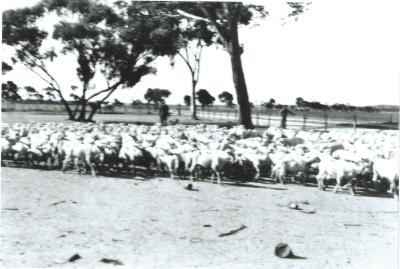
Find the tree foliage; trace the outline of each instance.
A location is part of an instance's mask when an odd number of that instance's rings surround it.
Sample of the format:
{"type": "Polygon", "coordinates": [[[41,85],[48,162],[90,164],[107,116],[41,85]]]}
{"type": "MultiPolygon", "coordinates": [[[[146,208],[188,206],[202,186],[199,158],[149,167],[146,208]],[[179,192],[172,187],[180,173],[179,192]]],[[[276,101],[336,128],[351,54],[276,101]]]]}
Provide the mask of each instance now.
{"type": "Polygon", "coordinates": [[[165,102],[165,99],[170,96],[171,92],[169,90],[163,89],[153,88],[155,89],[149,88],[145,94],[144,97],[147,102],[156,105],[158,105],[165,102]]]}
{"type": "Polygon", "coordinates": [[[186,106],[190,106],[191,102],[191,96],[187,95],[185,95],[184,98],[184,102],[186,106]]]}
{"type": "Polygon", "coordinates": [[[13,69],[12,66],[5,62],[2,62],[2,73],[3,75],[12,70],[13,69]]]}
{"type": "Polygon", "coordinates": [[[215,99],[206,89],[201,89],[197,91],[197,98],[201,105],[203,109],[207,106],[209,106],[214,103],[215,99]]]}
{"type": "Polygon", "coordinates": [[[105,101],[120,87],[131,88],[138,83],[143,76],[155,73],[155,69],[150,64],[159,56],[173,54],[176,49],[174,42],[177,38],[177,18],[162,18],[154,8],[154,3],[146,2],[132,2],[128,4],[120,1],[111,6],[105,5],[93,0],[77,0],[71,1],[43,0],[32,8],[10,10],[3,12],[3,33],[5,44],[15,47],[16,53],[12,61],[21,63],[45,81],[59,97],[64,104],[69,115],[70,119],[85,120],[91,120],[94,114],[101,105],[105,101]],[[45,64],[55,59],[60,53],[76,56],[77,64],[77,75],[82,84],[71,96],[78,105],[73,109],[66,100],[65,89],[58,84],[56,79],[45,64]],[[53,33],[48,33],[37,26],[37,19],[56,11],[60,21],[55,25],[53,33]],[[64,45],[59,53],[54,49],[44,49],[43,44],[44,39],[48,36],[59,41],[64,45]],[[91,81],[99,71],[108,85],[104,89],[95,88],[91,81]],[[87,117],[85,108],[89,105],[93,109],[87,117]]]}
{"type": "Polygon", "coordinates": [[[15,83],[11,81],[7,81],[6,83],[2,83],[2,99],[13,101],[19,101],[22,99],[20,95],[18,93],[18,87],[15,83]]]}
{"type": "Polygon", "coordinates": [[[276,102],[274,98],[271,98],[269,101],[262,104],[266,109],[271,109],[275,107],[273,106],[277,103],[276,102]]]}
{"type": "Polygon", "coordinates": [[[225,103],[228,107],[232,107],[234,106],[233,99],[234,99],[232,94],[226,91],[224,91],[218,95],[218,97],[220,101],[220,102],[225,103]]]}

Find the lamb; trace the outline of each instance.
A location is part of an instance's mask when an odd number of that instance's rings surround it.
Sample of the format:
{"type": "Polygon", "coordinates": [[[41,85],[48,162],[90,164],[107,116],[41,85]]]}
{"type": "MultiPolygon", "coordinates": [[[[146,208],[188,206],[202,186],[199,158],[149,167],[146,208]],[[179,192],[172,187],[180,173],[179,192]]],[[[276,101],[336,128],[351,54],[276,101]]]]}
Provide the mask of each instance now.
{"type": "Polygon", "coordinates": [[[329,156],[324,157],[320,157],[321,161],[319,165],[319,171],[316,177],[318,185],[318,188],[323,190],[325,189],[323,181],[329,179],[336,179],[336,185],[333,191],[336,192],[342,189],[341,184],[341,179],[347,179],[350,186],[350,194],[355,195],[353,180],[354,178],[367,176],[371,171],[371,167],[369,163],[361,161],[357,163],[339,159],[335,159],[329,156]]]}
{"type": "Polygon", "coordinates": [[[304,185],[306,183],[305,179],[306,179],[308,171],[310,168],[312,163],[319,161],[318,155],[313,152],[308,154],[304,156],[293,152],[282,157],[275,161],[275,164],[272,170],[272,177],[276,177],[282,184],[284,179],[288,175],[292,175],[293,177],[299,173],[301,174],[301,181],[304,185]]]}
{"type": "Polygon", "coordinates": [[[372,180],[373,182],[377,182],[378,178],[380,178],[389,182],[390,183],[390,187],[389,191],[393,194],[395,199],[398,199],[399,174],[399,168],[398,162],[394,159],[384,159],[378,158],[374,160],[373,165],[373,175],[372,180]]]}
{"type": "Polygon", "coordinates": [[[189,169],[190,175],[190,181],[193,182],[193,173],[196,167],[200,166],[203,169],[207,168],[211,168],[212,172],[211,181],[212,184],[214,181],[214,176],[217,175],[218,184],[221,185],[221,181],[222,177],[221,173],[223,170],[226,164],[233,161],[233,158],[228,152],[219,150],[214,150],[210,151],[203,151],[196,155],[189,169]]]}

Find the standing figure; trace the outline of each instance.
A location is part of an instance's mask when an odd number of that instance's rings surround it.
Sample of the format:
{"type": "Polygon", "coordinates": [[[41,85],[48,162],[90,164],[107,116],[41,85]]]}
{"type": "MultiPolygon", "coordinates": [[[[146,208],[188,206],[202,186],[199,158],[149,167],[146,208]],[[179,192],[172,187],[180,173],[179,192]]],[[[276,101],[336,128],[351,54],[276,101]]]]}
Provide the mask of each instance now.
{"type": "Polygon", "coordinates": [[[163,102],[160,107],[159,112],[159,114],[162,127],[163,126],[167,125],[167,121],[169,114],[170,116],[169,110],[169,106],[163,102]]]}
{"type": "Polygon", "coordinates": [[[280,127],[284,129],[286,128],[287,118],[288,114],[295,115],[295,114],[288,109],[288,106],[284,106],[280,111],[280,114],[282,118],[281,121],[281,125],[280,127]]]}

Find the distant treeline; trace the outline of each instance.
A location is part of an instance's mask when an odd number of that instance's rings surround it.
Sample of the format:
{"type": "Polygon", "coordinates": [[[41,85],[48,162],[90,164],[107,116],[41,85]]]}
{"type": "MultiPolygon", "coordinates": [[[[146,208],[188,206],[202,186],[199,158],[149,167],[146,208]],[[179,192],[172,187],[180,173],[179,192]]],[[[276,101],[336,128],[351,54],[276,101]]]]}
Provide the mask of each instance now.
{"type": "MultiPolygon", "coordinates": [[[[374,106],[356,106],[345,104],[336,103],[332,105],[326,105],[316,101],[307,101],[300,97],[296,98],[296,105],[288,106],[292,109],[304,111],[313,110],[325,110],[348,111],[355,111],[372,112],[389,111],[393,112],[394,111],[399,111],[399,106],[384,105],[374,106]]],[[[271,98],[270,101],[266,102],[262,104],[265,108],[270,109],[274,109],[272,108],[278,109],[282,108],[286,105],[280,104],[276,104],[274,99],[271,98]]]]}

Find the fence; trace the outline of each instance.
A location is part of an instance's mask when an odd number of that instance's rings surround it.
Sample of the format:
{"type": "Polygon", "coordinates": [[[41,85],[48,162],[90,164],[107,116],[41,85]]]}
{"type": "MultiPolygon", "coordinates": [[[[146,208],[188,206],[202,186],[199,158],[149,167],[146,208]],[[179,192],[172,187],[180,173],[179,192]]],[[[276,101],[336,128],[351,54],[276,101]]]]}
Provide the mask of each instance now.
{"type": "MultiPolygon", "coordinates": [[[[399,114],[395,112],[350,112],[332,111],[328,112],[320,111],[313,111],[309,112],[299,111],[294,111],[295,115],[287,117],[287,128],[307,130],[312,129],[317,129],[328,130],[329,128],[340,127],[349,127],[353,128],[362,127],[367,124],[387,124],[388,129],[390,124],[399,123],[399,114]],[[394,121],[393,119],[398,119],[394,121]]],[[[197,115],[199,118],[207,121],[219,123],[223,122],[227,123],[232,122],[236,123],[238,120],[238,111],[234,109],[208,108],[203,110],[199,108],[197,115]]],[[[257,127],[265,127],[269,126],[278,127],[281,125],[281,117],[278,110],[270,110],[252,109],[252,122],[257,127]]],[[[181,115],[190,116],[190,111],[186,108],[177,108],[176,115],[181,115]]]]}
{"type": "MultiPolygon", "coordinates": [[[[287,118],[287,128],[308,130],[311,129],[319,129],[326,130],[333,127],[344,126],[356,128],[366,124],[398,123],[399,116],[398,112],[363,112],[359,111],[355,112],[345,111],[320,111],[316,110],[310,111],[304,111],[292,110],[296,114],[287,118]]],[[[198,117],[207,122],[236,124],[239,118],[237,109],[224,106],[212,106],[204,109],[198,108],[197,113],[198,117]]],[[[66,112],[63,105],[59,103],[45,103],[31,102],[33,103],[25,102],[21,103],[2,100],[2,111],[37,111],[62,114],[66,112]]],[[[278,109],[271,109],[267,110],[257,106],[252,109],[252,121],[255,126],[260,127],[272,126],[277,127],[281,125],[281,117],[278,109]]],[[[133,106],[129,105],[114,106],[110,109],[103,109],[98,111],[99,114],[120,114],[141,115],[158,114],[158,109],[152,105],[144,104],[138,104],[133,106]]],[[[190,112],[188,106],[170,105],[170,110],[172,114],[172,118],[176,117],[190,119],[190,112]]]]}

